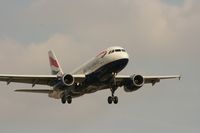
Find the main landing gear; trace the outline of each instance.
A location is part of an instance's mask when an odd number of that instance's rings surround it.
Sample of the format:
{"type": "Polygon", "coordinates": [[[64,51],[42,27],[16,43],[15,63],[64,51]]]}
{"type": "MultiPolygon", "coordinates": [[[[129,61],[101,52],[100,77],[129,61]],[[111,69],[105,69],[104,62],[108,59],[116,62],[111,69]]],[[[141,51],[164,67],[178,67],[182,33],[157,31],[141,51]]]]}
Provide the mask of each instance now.
{"type": "Polygon", "coordinates": [[[72,98],[69,94],[69,90],[65,90],[62,97],[61,98],[62,105],[63,104],[67,103],[66,102],[66,100],[68,104],[71,104],[72,102],[72,98]]]}
{"type": "Polygon", "coordinates": [[[67,96],[63,96],[61,99],[62,104],[65,104],[67,100],[68,105],[69,104],[73,103],[72,102],[72,97],[70,96],[65,97],[67,96]]]}
{"type": "Polygon", "coordinates": [[[108,103],[111,104],[112,104],[112,102],[115,104],[119,103],[118,102],[118,97],[116,96],[114,96],[114,94],[117,89],[116,80],[115,79],[116,73],[113,73],[113,77],[112,81],[113,79],[112,83],[111,87],[112,86],[110,90],[111,90],[111,96],[108,97],[108,103]]]}

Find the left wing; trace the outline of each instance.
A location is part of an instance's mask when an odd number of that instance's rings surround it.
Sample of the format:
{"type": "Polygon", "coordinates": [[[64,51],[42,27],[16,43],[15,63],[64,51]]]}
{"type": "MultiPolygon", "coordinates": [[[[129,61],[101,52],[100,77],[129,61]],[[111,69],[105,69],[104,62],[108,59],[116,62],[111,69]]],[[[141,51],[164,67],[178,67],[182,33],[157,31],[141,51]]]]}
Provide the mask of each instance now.
{"type": "Polygon", "coordinates": [[[145,81],[145,84],[150,83],[153,85],[158,82],[160,82],[160,80],[167,79],[171,79],[178,78],[180,81],[181,77],[180,75],[174,75],[172,76],[143,76],[145,81]]]}
{"type": "MultiPolygon", "coordinates": [[[[155,83],[161,82],[159,81],[162,80],[167,79],[171,79],[178,78],[180,81],[181,76],[179,75],[173,75],[169,76],[142,76],[144,79],[144,83],[147,84],[152,83],[150,84],[155,85],[155,83]]],[[[119,75],[117,76],[116,77],[116,81],[121,87],[126,80],[130,80],[132,77],[133,76],[119,75]]]]}

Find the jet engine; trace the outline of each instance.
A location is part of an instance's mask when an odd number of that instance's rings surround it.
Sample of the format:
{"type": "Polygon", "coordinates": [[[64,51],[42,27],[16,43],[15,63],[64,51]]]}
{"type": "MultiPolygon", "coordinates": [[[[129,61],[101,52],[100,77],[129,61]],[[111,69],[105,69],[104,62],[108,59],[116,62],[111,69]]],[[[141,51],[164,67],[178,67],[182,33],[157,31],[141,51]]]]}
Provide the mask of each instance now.
{"type": "Polygon", "coordinates": [[[144,84],[144,80],[143,76],[139,75],[133,75],[130,79],[125,82],[124,89],[126,92],[132,92],[137,90],[143,86],[144,84]]]}
{"type": "Polygon", "coordinates": [[[74,83],[74,77],[70,74],[66,74],[62,77],[62,81],[64,85],[68,86],[72,86],[74,83]]]}

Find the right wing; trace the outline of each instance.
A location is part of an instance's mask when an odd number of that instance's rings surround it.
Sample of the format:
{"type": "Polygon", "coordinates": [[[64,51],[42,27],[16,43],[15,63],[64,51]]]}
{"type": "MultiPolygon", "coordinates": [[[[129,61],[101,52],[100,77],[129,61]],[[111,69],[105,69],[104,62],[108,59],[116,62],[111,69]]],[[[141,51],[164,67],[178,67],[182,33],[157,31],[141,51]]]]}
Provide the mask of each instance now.
{"type": "Polygon", "coordinates": [[[52,86],[58,79],[59,78],[55,75],[12,75],[4,74],[0,74],[0,81],[2,81],[7,82],[8,86],[11,82],[20,83],[32,84],[32,88],[33,87],[37,84],[41,85],[45,85],[52,86]]]}
{"type": "Polygon", "coordinates": [[[38,89],[39,90],[33,89],[22,89],[20,90],[15,90],[15,92],[21,92],[34,93],[39,93],[48,94],[53,92],[53,90],[46,90],[48,89],[44,90],[38,89]]]}
{"type": "MultiPolygon", "coordinates": [[[[36,85],[42,85],[53,86],[62,82],[62,77],[63,79],[64,74],[56,56],[54,52],[53,51],[49,51],[49,60],[52,73],[52,75],[20,75],[4,74],[0,74],[0,81],[7,82],[7,84],[8,86],[11,82],[20,83],[32,84],[32,88],[33,87],[36,85]]],[[[74,79],[75,83],[80,83],[85,80],[85,75],[72,75],[74,79]]],[[[15,90],[17,91],[24,92],[41,93],[48,93],[52,90],[28,90],[24,89],[26,90],[15,90]]]]}
{"type": "MultiPolygon", "coordinates": [[[[53,86],[59,82],[60,82],[60,81],[62,77],[58,77],[57,75],[12,75],[4,74],[0,74],[0,81],[8,82],[7,83],[8,86],[11,82],[20,83],[32,84],[32,88],[33,87],[37,84],[40,85],[44,85],[53,86]]],[[[33,89],[22,89],[20,90],[14,90],[17,92],[21,92],[36,93],[40,93],[49,94],[53,92],[53,90],[49,90],[33,89]]],[[[73,75],[75,82],[83,82],[81,81],[85,80],[85,75],[73,75]]]]}
{"type": "MultiPolygon", "coordinates": [[[[32,88],[33,87],[38,84],[39,85],[44,85],[53,86],[60,81],[62,77],[60,77],[56,75],[12,75],[4,74],[0,74],[0,81],[2,81],[7,82],[8,86],[11,82],[20,83],[32,84],[32,88]]],[[[81,81],[85,80],[85,75],[73,75],[75,82],[83,82],[81,81]]]]}

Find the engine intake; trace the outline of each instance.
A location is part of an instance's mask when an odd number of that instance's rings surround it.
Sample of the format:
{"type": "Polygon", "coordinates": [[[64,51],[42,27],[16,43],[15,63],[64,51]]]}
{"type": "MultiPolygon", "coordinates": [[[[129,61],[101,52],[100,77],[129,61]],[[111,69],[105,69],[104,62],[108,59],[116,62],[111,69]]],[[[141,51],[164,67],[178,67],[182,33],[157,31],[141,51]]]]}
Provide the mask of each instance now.
{"type": "Polygon", "coordinates": [[[67,74],[62,77],[62,81],[64,84],[64,85],[68,86],[72,86],[74,83],[74,78],[71,74],[67,74]]]}
{"type": "Polygon", "coordinates": [[[127,92],[130,92],[135,91],[142,87],[144,84],[144,80],[143,76],[139,75],[134,75],[128,80],[127,81],[124,86],[124,90],[127,92]]]}
{"type": "Polygon", "coordinates": [[[144,84],[144,80],[143,76],[139,75],[135,75],[132,77],[133,83],[136,87],[142,87],[144,84]]]}

